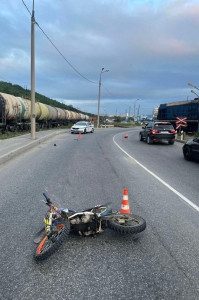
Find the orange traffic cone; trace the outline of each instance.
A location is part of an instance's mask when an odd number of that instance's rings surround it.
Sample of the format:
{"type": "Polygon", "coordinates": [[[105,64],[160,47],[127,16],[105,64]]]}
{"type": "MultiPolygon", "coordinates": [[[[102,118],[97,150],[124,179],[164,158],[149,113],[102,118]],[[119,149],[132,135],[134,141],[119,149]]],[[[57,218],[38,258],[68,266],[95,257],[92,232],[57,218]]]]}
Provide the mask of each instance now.
{"type": "Polygon", "coordinates": [[[123,214],[128,214],[132,213],[130,211],[128,197],[128,191],[125,187],[124,189],[123,196],[123,200],[122,200],[120,213],[123,214]]]}
{"type": "Polygon", "coordinates": [[[81,133],[78,134],[78,139],[81,139],[82,137],[81,133]]]}
{"type": "Polygon", "coordinates": [[[124,138],[128,138],[128,133],[126,133],[124,137],[124,138]]]}

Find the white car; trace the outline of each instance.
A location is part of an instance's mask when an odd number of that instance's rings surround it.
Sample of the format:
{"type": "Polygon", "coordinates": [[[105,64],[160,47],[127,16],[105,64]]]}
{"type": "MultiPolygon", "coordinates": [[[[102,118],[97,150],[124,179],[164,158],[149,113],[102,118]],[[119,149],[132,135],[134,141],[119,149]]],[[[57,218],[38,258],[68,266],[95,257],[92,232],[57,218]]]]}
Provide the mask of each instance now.
{"type": "Polygon", "coordinates": [[[76,123],[71,127],[71,134],[74,133],[86,133],[90,132],[93,133],[94,131],[94,125],[90,122],[80,121],[76,123]]]}

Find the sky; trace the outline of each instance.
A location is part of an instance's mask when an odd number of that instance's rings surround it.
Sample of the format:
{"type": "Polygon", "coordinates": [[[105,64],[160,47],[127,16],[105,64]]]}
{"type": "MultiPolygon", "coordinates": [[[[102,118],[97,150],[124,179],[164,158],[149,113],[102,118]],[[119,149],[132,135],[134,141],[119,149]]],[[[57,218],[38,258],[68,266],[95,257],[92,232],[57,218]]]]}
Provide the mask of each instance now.
{"type": "MultiPolygon", "coordinates": [[[[35,0],[35,89],[39,93],[79,109],[85,112],[97,114],[100,76],[101,75],[100,114],[133,114],[138,112],[144,115],[152,114],[154,107],[160,104],[185,100],[193,100],[196,96],[191,92],[192,88],[197,94],[197,90],[187,85],[190,81],[199,88],[199,0],[35,0]],[[110,71],[101,73],[102,69],[110,71]]],[[[0,38],[0,80],[9,82],[31,89],[31,75],[31,28],[32,0],[0,0],[0,25],[1,31],[0,38]]]]}

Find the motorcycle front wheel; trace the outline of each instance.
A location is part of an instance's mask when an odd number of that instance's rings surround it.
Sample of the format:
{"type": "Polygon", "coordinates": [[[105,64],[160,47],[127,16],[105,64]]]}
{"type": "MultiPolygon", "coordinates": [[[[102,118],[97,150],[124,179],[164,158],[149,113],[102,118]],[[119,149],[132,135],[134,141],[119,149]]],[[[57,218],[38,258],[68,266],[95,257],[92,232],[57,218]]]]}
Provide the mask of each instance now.
{"type": "Polygon", "coordinates": [[[116,214],[107,222],[107,226],[111,229],[116,231],[122,234],[133,233],[137,234],[145,230],[146,226],[146,222],[143,218],[136,215],[130,214],[116,214]]]}
{"type": "Polygon", "coordinates": [[[34,257],[36,261],[44,260],[45,259],[55,252],[61,245],[65,239],[66,239],[69,234],[70,230],[70,223],[68,223],[64,222],[56,226],[56,230],[49,238],[46,234],[39,244],[36,249],[36,251],[34,257]]]}

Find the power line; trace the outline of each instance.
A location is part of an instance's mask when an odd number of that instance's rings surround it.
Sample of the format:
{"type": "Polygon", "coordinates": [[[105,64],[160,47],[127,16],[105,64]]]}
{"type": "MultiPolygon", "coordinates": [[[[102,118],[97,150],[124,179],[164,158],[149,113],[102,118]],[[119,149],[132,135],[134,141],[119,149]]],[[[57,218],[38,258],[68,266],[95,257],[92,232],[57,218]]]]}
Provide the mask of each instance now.
{"type": "MultiPolygon", "coordinates": [[[[44,31],[38,23],[38,22],[35,21],[35,23],[45,36],[48,40],[61,56],[69,65],[76,73],[86,80],[94,84],[98,84],[97,83],[90,80],[80,73],[66,58],[56,46],[49,37],[44,31]]],[[[31,15],[31,13],[24,1],[22,0],[23,3],[30,15],[31,15]]]]}
{"type": "Polygon", "coordinates": [[[114,97],[114,95],[104,86],[105,85],[101,83],[101,84],[103,87],[109,94],[110,95],[114,97]]]}
{"type": "Polygon", "coordinates": [[[94,84],[98,84],[97,83],[90,80],[83,75],[69,62],[61,52],[52,41],[40,26],[36,21],[35,23],[46,37],[53,46],[58,52],[62,57],[70,66],[73,70],[83,78],[88,81],[94,84]]]}
{"type": "Polygon", "coordinates": [[[30,15],[31,15],[31,13],[24,1],[22,0],[23,3],[30,15]]]}

